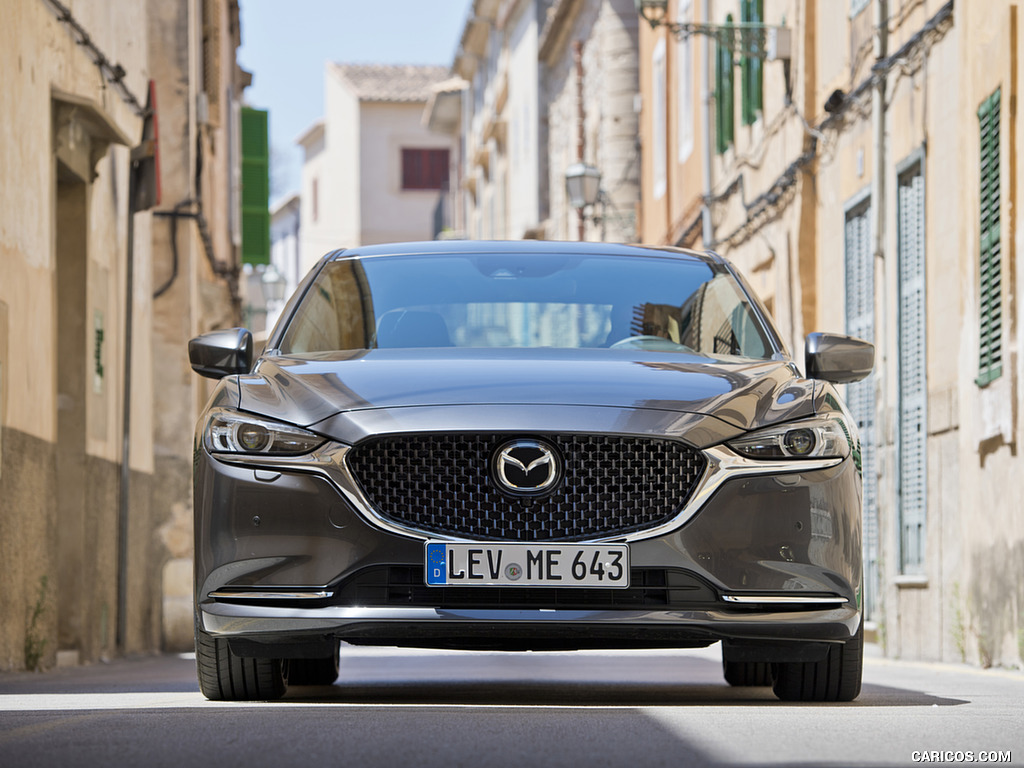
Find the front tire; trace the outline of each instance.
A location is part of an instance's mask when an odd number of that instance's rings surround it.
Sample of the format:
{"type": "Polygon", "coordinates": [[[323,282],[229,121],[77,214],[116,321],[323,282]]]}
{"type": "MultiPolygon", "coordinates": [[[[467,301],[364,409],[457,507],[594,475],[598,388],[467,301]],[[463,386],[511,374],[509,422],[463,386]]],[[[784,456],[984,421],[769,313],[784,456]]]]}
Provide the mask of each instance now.
{"type": "Polygon", "coordinates": [[[211,636],[197,626],[195,633],[195,639],[197,672],[200,690],[207,699],[231,701],[276,700],[284,695],[288,687],[287,662],[281,659],[275,659],[240,657],[232,652],[226,639],[211,636]]]}
{"type": "Polygon", "coordinates": [[[817,662],[797,662],[771,664],[774,676],[773,691],[778,698],[784,701],[846,702],[856,699],[861,690],[863,663],[863,621],[854,636],[843,644],[832,645],[824,659],[817,662]]]}

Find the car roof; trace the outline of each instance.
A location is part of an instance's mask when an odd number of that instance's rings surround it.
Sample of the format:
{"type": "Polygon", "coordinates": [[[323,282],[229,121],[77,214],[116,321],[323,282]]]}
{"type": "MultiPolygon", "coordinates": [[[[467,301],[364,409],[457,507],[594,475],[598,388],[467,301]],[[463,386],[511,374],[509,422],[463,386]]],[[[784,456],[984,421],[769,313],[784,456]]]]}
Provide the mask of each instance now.
{"type": "Polygon", "coordinates": [[[404,242],[369,245],[334,251],[324,257],[330,261],[368,257],[424,255],[493,254],[509,254],[594,255],[647,257],[654,256],[701,260],[710,263],[721,264],[725,259],[712,252],[703,252],[667,246],[632,245],[594,242],[532,240],[510,241],[464,240],[444,240],[438,241],[404,242]]]}

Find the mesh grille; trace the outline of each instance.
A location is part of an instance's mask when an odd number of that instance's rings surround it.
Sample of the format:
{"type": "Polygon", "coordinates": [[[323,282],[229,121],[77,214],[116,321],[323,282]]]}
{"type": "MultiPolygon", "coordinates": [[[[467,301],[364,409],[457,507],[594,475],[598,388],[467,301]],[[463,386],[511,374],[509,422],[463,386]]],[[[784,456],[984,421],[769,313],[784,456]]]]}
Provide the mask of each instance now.
{"type": "Polygon", "coordinates": [[[686,502],[706,467],[706,459],[695,449],[673,440],[599,435],[547,435],[542,438],[557,448],[564,461],[564,478],[549,495],[538,498],[511,497],[498,490],[490,476],[490,460],[495,449],[510,438],[508,434],[419,434],[374,437],[357,444],[347,457],[354,476],[377,511],[384,519],[428,533],[484,540],[531,541],[570,541],[613,536],[657,526],[670,520],[686,502]]]}

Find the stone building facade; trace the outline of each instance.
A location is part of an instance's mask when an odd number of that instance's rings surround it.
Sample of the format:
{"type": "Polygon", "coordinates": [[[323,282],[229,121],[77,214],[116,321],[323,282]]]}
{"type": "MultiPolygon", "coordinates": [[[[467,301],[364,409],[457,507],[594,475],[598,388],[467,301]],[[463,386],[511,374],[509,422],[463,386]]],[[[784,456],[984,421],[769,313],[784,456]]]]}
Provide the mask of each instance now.
{"type": "Polygon", "coordinates": [[[202,174],[196,174],[195,63],[201,60],[206,14],[221,20],[221,85],[232,80],[237,30],[237,3],[226,0],[163,2],[81,2],[69,7],[51,0],[27,0],[8,7],[0,37],[0,104],[9,118],[0,129],[0,174],[6,190],[0,216],[0,669],[44,668],[59,663],[90,662],[120,653],[153,651],[166,645],[191,645],[191,629],[170,630],[165,621],[165,593],[189,592],[190,580],[169,584],[164,564],[191,555],[188,472],[195,415],[204,394],[186,378],[185,344],[190,335],[232,317],[225,272],[214,276],[194,254],[202,254],[195,216],[179,223],[177,279],[156,299],[173,268],[167,221],[158,218],[160,212],[197,213],[198,208],[174,207],[182,198],[197,198],[195,183],[206,185],[205,222],[213,247],[230,260],[225,206],[212,200],[230,177],[223,151],[210,146],[202,174]],[[132,204],[132,150],[141,145],[151,80],[155,85],[164,201],[132,204]]]}
{"type": "Polygon", "coordinates": [[[156,83],[160,115],[162,203],[152,213],[152,355],[154,479],[151,500],[156,527],[150,542],[152,561],[160,570],[154,615],[160,618],[160,634],[165,650],[189,650],[193,645],[192,569],[192,459],[196,420],[212,388],[211,381],[198,376],[189,368],[187,340],[206,331],[241,325],[240,266],[240,111],[244,89],[252,79],[235,61],[242,34],[238,0],[189,0],[174,2],[148,0],[150,68],[156,83]]]}
{"type": "Polygon", "coordinates": [[[703,36],[680,41],[661,26],[641,32],[642,135],[645,148],[641,231],[646,241],[715,248],[739,264],[765,299],[792,350],[801,358],[805,333],[825,329],[868,338],[876,344],[876,372],[846,393],[865,444],[865,608],[874,636],[891,656],[1015,666],[1024,654],[1024,504],[1019,500],[1024,472],[1016,449],[1021,407],[1017,269],[1020,237],[1014,212],[1022,190],[1017,150],[1023,133],[1015,107],[1021,73],[1019,4],[1005,0],[983,3],[935,0],[672,0],[667,18],[720,25],[759,21],[788,30],[784,44],[759,65],[703,36]]]}
{"type": "Polygon", "coordinates": [[[452,71],[465,82],[458,135],[461,154],[455,178],[461,190],[466,236],[479,239],[578,239],[579,213],[567,203],[565,171],[579,160],[597,168],[603,175],[602,194],[597,204],[585,211],[583,237],[591,240],[636,241],[635,210],[639,197],[639,148],[637,144],[637,18],[631,0],[477,0],[472,4],[452,71]]]}
{"type": "Polygon", "coordinates": [[[579,96],[582,89],[583,113],[583,160],[602,172],[601,195],[586,219],[585,238],[614,242],[637,242],[636,207],[639,200],[640,162],[638,91],[638,21],[632,1],[619,0],[562,2],[554,3],[542,28],[539,54],[543,66],[542,89],[548,132],[548,196],[550,201],[547,236],[553,239],[576,239],[578,232],[578,213],[568,202],[564,171],[579,158],[579,96]],[[580,66],[576,66],[574,45],[579,42],[580,66]]]}

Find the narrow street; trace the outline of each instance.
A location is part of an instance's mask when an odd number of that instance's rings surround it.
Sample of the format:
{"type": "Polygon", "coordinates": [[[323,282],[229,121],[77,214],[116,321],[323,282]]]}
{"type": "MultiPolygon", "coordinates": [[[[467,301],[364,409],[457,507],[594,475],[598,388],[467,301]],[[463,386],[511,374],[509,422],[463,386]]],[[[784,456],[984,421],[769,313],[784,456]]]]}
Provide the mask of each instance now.
{"type": "Polygon", "coordinates": [[[922,760],[915,752],[940,752],[925,762],[1014,762],[1024,758],[1019,702],[1024,701],[1024,673],[1001,670],[984,671],[964,666],[895,662],[868,655],[863,694],[850,705],[787,705],[776,700],[768,689],[729,688],[721,678],[717,647],[697,651],[589,652],[522,655],[343,648],[340,683],[324,688],[293,688],[284,702],[248,704],[208,703],[198,692],[190,655],[151,657],[45,673],[0,676],[0,755],[4,766],[344,765],[349,766],[678,766],[911,765],[922,760]]]}

